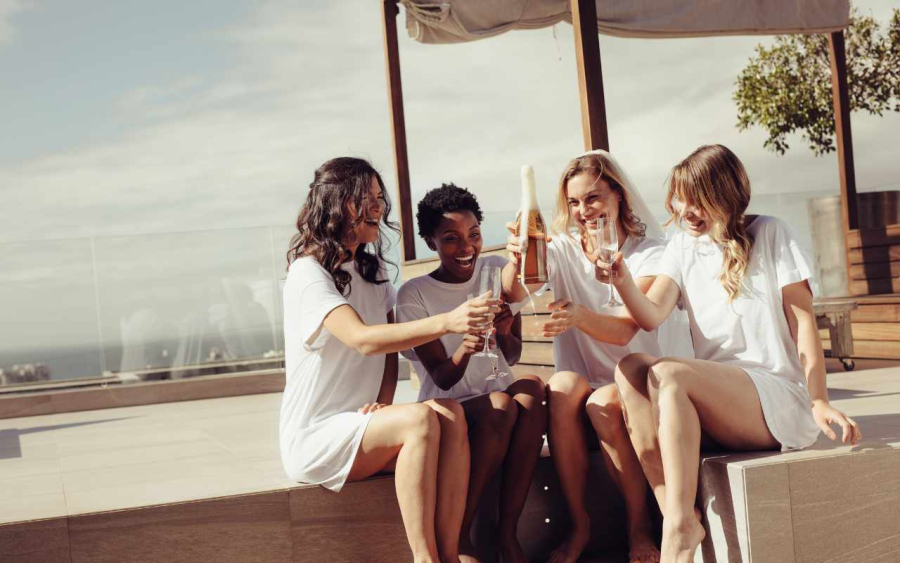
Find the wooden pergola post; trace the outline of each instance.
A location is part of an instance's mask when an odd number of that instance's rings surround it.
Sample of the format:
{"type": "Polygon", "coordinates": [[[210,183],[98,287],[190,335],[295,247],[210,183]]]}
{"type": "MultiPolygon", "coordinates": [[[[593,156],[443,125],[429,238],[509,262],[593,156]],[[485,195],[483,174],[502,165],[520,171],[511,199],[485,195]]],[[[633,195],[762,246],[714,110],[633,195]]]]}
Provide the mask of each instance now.
{"type": "Polygon", "coordinates": [[[382,5],[384,47],[386,66],[388,97],[390,109],[395,168],[397,183],[397,203],[399,207],[401,238],[402,236],[401,262],[416,259],[415,244],[415,230],[413,221],[407,146],[406,139],[404,110],[400,70],[398,37],[397,32],[397,17],[399,10],[396,0],[383,0],[382,5]]]}
{"type": "Polygon", "coordinates": [[[845,47],[843,31],[830,33],[829,46],[831,65],[832,93],[838,158],[842,214],[843,237],[847,268],[847,287],[850,292],[852,278],[850,271],[850,243],[848,239],[853,231],[859,230],[855,176],[851,131],[845,47]]]}
{"type": "Polygon", "coordinates": [[[585,150],[603,149],[609,151],[609,144],[602,76],[595,0],[571,0],[572,23],[574,30],[577,69],[582,118],[582,125],[585,150]]]}

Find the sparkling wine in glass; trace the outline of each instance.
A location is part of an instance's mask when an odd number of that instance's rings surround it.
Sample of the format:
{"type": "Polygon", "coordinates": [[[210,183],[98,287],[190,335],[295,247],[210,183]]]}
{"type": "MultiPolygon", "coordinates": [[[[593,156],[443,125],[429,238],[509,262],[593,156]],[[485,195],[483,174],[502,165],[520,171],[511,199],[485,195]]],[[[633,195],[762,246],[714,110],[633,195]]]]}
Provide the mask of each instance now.
{"type": "MultiPolygon", "coordinates": [[[[492,299],[499,299],[502,291],[501,276],[501,268],[491,266],[487,266],[482,269],[479,284],[479,294],[483,294],[490,291],[492,299]]],[[[491,362],[492,372],[485,378],[492,381],[498,377],[504,377],[509,374],[498,369],[499,358],[497,354],[490,349],[490,337],[494,326],[490,324],[485,333],[485,345],[483,351],[475,354],[475,356],[489,358],[491,362]]]]}
{"type": "MultiPolygon", "coordinates": [[[[600,217],[597,221],[597,240],[596,240],[600,258],[603,262],[611,264],[615,255],[619,248],[618,239],[617,222],[607,217],[600,217]]],[[[605,306],[611,308],[622,306],[622,303],[616,299],[613,281],[615,279],[616,273],[610,268],[609,275],[609,299],[605,306]]]]}

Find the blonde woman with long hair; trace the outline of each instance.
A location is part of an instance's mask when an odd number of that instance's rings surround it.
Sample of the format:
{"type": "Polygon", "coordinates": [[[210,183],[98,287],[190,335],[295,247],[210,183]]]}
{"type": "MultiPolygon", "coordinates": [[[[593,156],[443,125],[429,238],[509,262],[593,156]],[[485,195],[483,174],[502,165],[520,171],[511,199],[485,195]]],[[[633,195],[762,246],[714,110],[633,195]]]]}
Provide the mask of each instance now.
{"type": "Polygon", "coordinates": [[[671,171],[666,207],[682,230],[668,242],[659,274],[647,293],[635,282],[627,264],[617,257],[611,265],[597,262],[599,268],[616,272],[615,284],[632,317],[643,330],[655,330],[676,307],[688,311],[696,359],[669,358],[633,353],[618,364],[615,377],[624,406],[631,440],[663,513],[662,563],[693,561],[694,553],[705,535],[695,503],[701,441],[732,450],[804,449],[815,442],[820,430],[833,439],[837,438],[829,424],[841,426],[843,443],[854,443],[862,437],[855,422],[830,405],[825,380],[824,358],[812,305],[810,262],[783,221],[773,217],[744,215],[750,200],[750,184],[743,165],[729,149],[717,145],[700,147],[671,171]]]}
{"type": "MultiPolygon", "coordinates": [[[[571,160],[561,175],[553,227],[555,234],[548,246],[549,279],[556,301],[550,304],[551,318],[543,327],[543,336],[553,338],[555,373],[549,381],[549,446],[572,523],[566,540],[550,554],[551,563],[576,562],[589,541],[591,526],[585,500],[589,448],[601,447],[605,466],[621,492],[626,504],[630,562],[653,563],[659,561],[647,505],[647,483],[626,431],[620,399],[613,381],[616,363],[631,353],[692,356],[686,320],[679,325],[677,317],[658,330],[641,331],[624,308],[605,308],[611,287],[602,279],[598,281],[596,268],[598,219],[604,217],[616,223],[620,251],[643,289],[649,289],[655,279],[664,249],[663,233],[624,170],[610,153],[597,150],[571,160]]],[[[514,262],[519,260],[518,238],[510,236],[507,247],[514,262]]]]}

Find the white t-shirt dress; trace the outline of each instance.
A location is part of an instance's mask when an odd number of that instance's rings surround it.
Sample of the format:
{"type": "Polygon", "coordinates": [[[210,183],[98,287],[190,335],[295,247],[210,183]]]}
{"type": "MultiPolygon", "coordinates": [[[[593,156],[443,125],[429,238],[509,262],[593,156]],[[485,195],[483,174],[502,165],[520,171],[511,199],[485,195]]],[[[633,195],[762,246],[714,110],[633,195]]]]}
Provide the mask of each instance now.
{"type": "Polygon", "coordinates": [[[723,262],[722,248],[706,236],[692,237],[684,233],[677,233],[667,245],[660,268],[662,274],[672,279],[682,289],[679,305],[688,311],[696,358],[737,366],[747,372],[756,387],[769,430],[784,450],[804,448],[815,442],[820,432],[811,415],[811,404],[804,373],[783,308],[782,288],[789,284],[812,279],[810,260],[799,246],[785,223],[775,217],[759,216],[747,226],[754,241],[740,296],[730,304],[719,279],[723,262]]]}
{"type": "MultiPolygon", "coordinates": [[[[397,322],[405,322],[429,317],[451,311],[467,300],[469,294],[477,295],[484,266],[504,267],[509,260],[500,256],[479,256],[471,279],[467,282],[459,284],[438,281],[428,275],[419,276],[404,283],[398,292],[397,305],[397,322]]],[[[511,376],[497,378],[493,380],[484,379],[491,373],[491,359],[471,356],[464,376],[447,391],[437,386],[413,350],[403,351],[403,356],[411,361],[420,379],[419,402],[435,398],[451,398],[461,402],[478,396],[496,391],[502,391],[515,379],[511,376]]],[[[439,339],[448,357],[462,344],[463,334],[446,334],[439,339]]],[[[496,347],[498,370],[512,373],[502,352],[496,347]]],[[[514,314],[518,308],[512,307],[514,314]]]]}
{"type": "Polygon", "coordinates": [[[387,314],[394,306],[396,294],[391,283],[371,284],[360,276],[354,263],[343,264],[342,268],[351,274],[350,293],[346,298],[337,290],[330,274],[312,257],[301,257],[291,264],[284,289],[284,320],[286,383],[280,414],[280,447],[283,465],[288,476],[297,481],[321,485],[338,492],[347,479],[371,415],[356,412],[366,403],[376,402],[386,364],[384,355],[366,357],[345,345],[328,331],[322,324],[329,312],[342,305],[350,305],[368,326],[387,323],[387,314]]]}
{"type": "MultiPolygon", "coordinates": [[[[553,349],[556,371],[572,371],[584,376],[593,390],[614,382],[614,370],[619,361],[630,353],[646,353],[656,357],[671,356],[692,358],[691,340],[685,317],[674,314],[659,327],[651,332],[639,330],[627,346],[621,346],[598,341],[582,331],[573,328],[554,338],[553,349]]],[[[595,267],[583,253],[580,234],[569,236],[555,236],[548,247],[549,283],[556,299],[565,298],[596,313],[613,314],[617,312],[604,307],[609,298],[609,285],[598,281],[595,276],[595,267]]],[[[657,275],[665,246],[664,241],[648,237],[640,238],[629,236],[620,248],[624,261],[635,279],[657,275]]]]}

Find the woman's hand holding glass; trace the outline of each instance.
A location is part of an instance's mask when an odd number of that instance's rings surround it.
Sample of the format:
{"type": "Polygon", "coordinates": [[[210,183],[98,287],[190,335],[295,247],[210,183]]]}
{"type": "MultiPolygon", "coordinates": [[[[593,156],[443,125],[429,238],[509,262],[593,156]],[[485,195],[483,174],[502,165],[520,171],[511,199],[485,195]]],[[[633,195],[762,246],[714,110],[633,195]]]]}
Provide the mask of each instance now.
{"type": "Polygon", "coordinates": [[[446,314],[446,327],[449,332],[459,334],[478,334],[486,330],[490,325],[495,315],[500,312],[501,299],[493,297],[490,293],[486,292],[476,297],[472,297],[453,310],[446,314]]]}
{"type": "Polygon", "coordinates": [[[595,250],[590,256],[595,265],[596,278],[603,283],[611,283],[615,287],[621,287],[633,282],[632,276],[620,252],[616,252],[612,257],[612,261],[605,260],[602,254],[595,250]]]}

